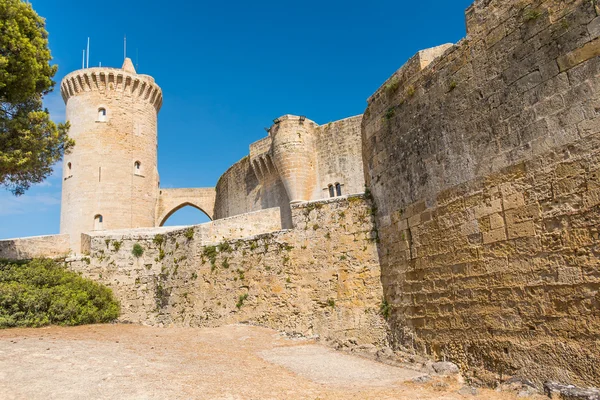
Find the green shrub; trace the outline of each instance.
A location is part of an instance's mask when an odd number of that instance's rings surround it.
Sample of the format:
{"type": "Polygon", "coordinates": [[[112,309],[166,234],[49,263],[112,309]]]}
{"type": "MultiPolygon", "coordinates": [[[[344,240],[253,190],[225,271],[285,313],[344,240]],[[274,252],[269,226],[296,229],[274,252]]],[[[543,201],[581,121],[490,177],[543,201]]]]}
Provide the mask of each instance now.
{"type": "Polygon", "coordinates": [[[113,244],[114,251],[117,252],[119,251],[123,243],[123,241],[118,241],[114,240],[112,244],[113,244]]]}
{"type": "Polygon", "coordinates": [[[391,307],[390,305],[385,298],[382,298],[382,301],[380,305],[380,313],[383,317],[384,319],[388,320],[391,314],[391,307]]]}
{"type": "Polygon", "coordinates": [[[119,316],[119,304],[114,298],[110,289],[90,280],[84,278],[52,260],[44,259],[37,259],[26,263],[10,263],[6,261],[0,261],[0,328],[17,327],[38,327],[51,324],[60,325],[77,325],[110,322],[119,316]]]}
{"type": "Polygon", "coordinates": [[[139,258],[143,255],[144,251],[143,247],[138,243],[135,243],[132,250],[132,254],[137,258],[139,258]]]}
{"type": "Polygon", "coordinates": [[[153,240],[153,241],[156,245],[160,247],[163,243],[165,238],[164,239],[164,235],[160,234],[156,234],[153,240]]]}
{"type": "Polygon", "coordinates": [[[189,228],[185,231],[184,235],[188,241],[193,239],[194,237],[194,228],[189,228]]]}
{"type": "Polygon", "coordinates": [[[400,85],[400,82],[397,76],[395,76],[386,84],[385,89],[386,95],[391,97],[398,89],[400,85]]]}
{"type": "Polygon", "coordinates": [[[231,253],[233,250],[229,242],[222,242],[224,243],[220,243],[217,248],[219,252],[226,252],[231,253]]]}
{"type": "Polygon", "coordinates": [[[209,259],[210,263],[214,266],[218,252],[217,253],[217,248],[214,246],[205,246],[203,250],[203,256],[209,259]]]}
{"type": "Polygon", "coordinates": [[[246,293],[244,294],[239,296],[238,301],[236,305],[236,306],[240,310],[244,303],[247,299],[249,295],[246,293]]]}

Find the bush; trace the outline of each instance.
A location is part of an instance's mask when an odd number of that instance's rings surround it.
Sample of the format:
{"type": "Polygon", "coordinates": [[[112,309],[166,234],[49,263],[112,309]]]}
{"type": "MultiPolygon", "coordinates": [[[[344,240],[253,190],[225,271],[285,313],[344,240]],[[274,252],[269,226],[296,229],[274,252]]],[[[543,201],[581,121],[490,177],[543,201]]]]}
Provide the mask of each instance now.
{"type": "Polygon", "coordinates": [[[143,247],[138,243],[137,243],[133,245],[132,253],[136,258],[140,258],[143,255],[144,251],[143,247]]]}
{"type": "Polygon", "coordinates": [[[119,304],[114,298],[110,289],[90,280],[84,278],[52,260],[44,259],[38,259],[25,263],[10,263],[6,261],[0,261],[0,328],[17,327],[38,327],[51,324],[62,325],[77,325],[110,322],[119,316],[119,304]]]}

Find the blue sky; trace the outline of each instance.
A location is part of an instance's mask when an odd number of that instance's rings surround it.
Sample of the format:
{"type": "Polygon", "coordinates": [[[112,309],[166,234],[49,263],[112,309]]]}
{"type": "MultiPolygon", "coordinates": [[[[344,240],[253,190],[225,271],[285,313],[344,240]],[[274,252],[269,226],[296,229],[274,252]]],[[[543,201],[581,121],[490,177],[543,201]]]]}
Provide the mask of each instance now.
{"type": "MultiPolygon", "coordinates": [[[[450,42],[456,42],[465,36],[464,11],[473,0],[413,2],[402,1],[306,0],[299,2],[273,1],[198,1],[168,2],[156,0],[105,0],[101,2],[82,2],[78,0],[32,0],[33,8],[46,19],[54,62],[60,66],[56,81],[73,70],[81,68],[81,57],[88,35],[91,39],[90,66],[98,65],[120,67],[123,61],[123,36],[127,35],[128,53],[140,73],[152,75],[163,90],[164,102],[159,117],[159,169],[162,187],[212,187],[227,168],[247,154],[249,144],[265,136],[263,128],[271,125],[273,119],[284,114],[304,115],[320,124],[362,113],[366,106],[366,99],[396,70],[418,50],[450,42]]],[[[0,188],[0,238],[54,234],[59,232],[61,171],[58,165],[54,176],[17,198],[0,188]]],[[[178,225],[203,222],[207,219],[198,211],[187,207],[173,215],[167,224],[178,225]]],[[[56,121],[64,121],[64,105],[57,89],[44,101],[56,121]]]]}

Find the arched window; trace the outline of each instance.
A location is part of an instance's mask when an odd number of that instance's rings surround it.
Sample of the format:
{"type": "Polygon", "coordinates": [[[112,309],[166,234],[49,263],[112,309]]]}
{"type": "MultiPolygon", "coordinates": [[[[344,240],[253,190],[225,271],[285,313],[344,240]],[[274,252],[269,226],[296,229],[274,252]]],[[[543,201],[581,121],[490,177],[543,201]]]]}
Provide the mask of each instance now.
{"type": "Polygon", "coordinates": [[[68,169],[67,171],[70,175],[70,173],[72,169],[72,164],[73,163],[69,162],[67,164],[68,169]]]}
{"type": "Polygon", "coordinates": [[[96,215],[94,218],[94,230],[102,230],[103,228],[103,216],[101,215],[96,215]]]}
{"type": "Polygon", "coordinates": [[[134,174],[137,175],[141,175],[141,162],[139,161],[135,161],[134,166],[134,174]]]}
{"type": "Polygon", "coordinates": [[[107,112],[105,108],[99,108],[98,111],[98,116],[97,121],[100,122],[106,122],[107,112]]]}
{"type": "Polygon", "coordinates": [[[330,197],[335,197],[334,188],[334,186],[330,184],[328,187],[329,189],[329,193],[330,197]]]}
{"type": "Polygon", "coordinates": [[[342,192],[341,185],[340,183],[336,183],[335,186],[336,192],[336,196],[342,196],[342,192]]]}

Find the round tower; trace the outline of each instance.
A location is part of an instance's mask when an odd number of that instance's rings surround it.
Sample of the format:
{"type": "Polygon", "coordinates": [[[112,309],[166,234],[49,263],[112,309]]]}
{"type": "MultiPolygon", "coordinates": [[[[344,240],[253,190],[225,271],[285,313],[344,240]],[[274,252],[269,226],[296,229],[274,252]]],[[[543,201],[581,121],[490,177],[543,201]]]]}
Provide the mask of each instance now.
{"type": "Polygon", "coordinates": [[[159,180],[157,168],[157,115],[162,103],[162,91],[151,76],[137,74],[130,59],[126,59],[121,69],[100,67],[78,70],[67,75],[61,83],[61,93],[66,104],[66,116],[71,126],[69,134],[76,142],[71,152],[64,156],[60,232],[71,236],[71,247],[74,252],[80,252],[82,233],[99,230],[136,228],[155,226],[157,200],[159,195],[159,180]]]}
{"type": "Polygon", "coordinates": [[[271,128],[273,161],[278,171],[290,200],[292,204],[310,200],[313,196],[317,182],[316,165],[316,152],[315,133],[316,123],[303,117],[286,115],[277,119],[275,125],[271,128]]]}

